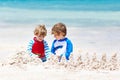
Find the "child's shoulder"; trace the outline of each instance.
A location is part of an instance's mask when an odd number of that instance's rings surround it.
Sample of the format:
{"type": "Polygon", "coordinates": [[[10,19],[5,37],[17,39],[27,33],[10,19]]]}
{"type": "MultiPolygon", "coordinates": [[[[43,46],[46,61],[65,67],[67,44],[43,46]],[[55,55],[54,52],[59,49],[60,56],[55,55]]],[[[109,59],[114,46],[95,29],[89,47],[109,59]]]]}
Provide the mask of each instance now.
{"type": "Polygon", "coordinates": [[[30,42],[28,43],[34,43],[34,40],[32,39],[28,41],[30,42]]]}
{"type": "Polygon", "coordinates": [[[46,45],[48,45],[48,42],[45,40],[43,40],[43,43],[46,45]]]}
{"type": "Polygon", "coordinates": [[[66,41],[68,44],[72,44],[71,40],[68,38],[66,38],[66,41]]]}
{"type": "Polygon", "coordinates": [[[66,41],[70,42],[69,41],[71,42],[72,41],[68,38],[66,38],[66,41]]]}
{"type": "Polygon", "coordinates": [[[54,42],[52,43],[54,43],[58,40],[56,39],[52,41],[54,42]]]}
{"type": "Polygon", "coordinates": [[[42,41],[45,43],[47,43],[47,41],[45,40],[42,41]]]}

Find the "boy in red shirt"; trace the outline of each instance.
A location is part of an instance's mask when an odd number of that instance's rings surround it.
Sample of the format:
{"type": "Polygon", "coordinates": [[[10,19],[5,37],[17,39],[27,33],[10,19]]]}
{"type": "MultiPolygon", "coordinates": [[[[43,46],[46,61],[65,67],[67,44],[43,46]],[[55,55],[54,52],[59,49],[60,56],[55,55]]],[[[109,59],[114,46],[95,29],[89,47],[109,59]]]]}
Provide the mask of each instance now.
{"type": "Polygon", "coordinates": [[[33,54],[31,53],[38,55],[38,57],[43,61],[41,62],[45,62],[47,59],[46,58],[48,57],[48,53],[50,53],[50,51],[47,43],[44,39],[44,38],[47,34],[47,29],[46,31],[45,25],[40,25],[36,27],[34,31],[35,38],[34,36],[33,40],[30,41],[28,46],[28,50],[30,53],[31,56],[33,54]]]}

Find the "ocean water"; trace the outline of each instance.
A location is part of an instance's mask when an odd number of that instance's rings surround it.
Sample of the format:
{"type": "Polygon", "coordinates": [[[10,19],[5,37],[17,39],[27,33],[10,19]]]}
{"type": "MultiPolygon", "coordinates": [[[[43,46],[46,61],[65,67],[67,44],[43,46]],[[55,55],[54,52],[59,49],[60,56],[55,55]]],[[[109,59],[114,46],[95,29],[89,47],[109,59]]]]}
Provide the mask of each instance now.
{"type": "Polygon", "coordinates": [[[63,1],[59,0],[0,0],[0,27],[6,27],[8,26],[15,27],[23,25],[28,25],[45,24],[49,27],[50,27],[56,23],[58,22],[62,22],[66,24],[67,26],[72,27],[114,27],[119,27],[120,25],[120,18],[119,20],[120,12],[120,2],[119,0],[113,1],[115,0],[61,0],[63,1]]]}
{"type": "Polygon", "coordinates": [[[44,9],[49,10],[47,9],[54,10],[75,10],[73,11],[80,10],[87,10],[87,11],[91,10],[100,11],[98,10],[110,11],[108,10],[115,11],[119,11],[120,9],[120,1],[118,0],[113,1],[115,0],[61,0],[63,1],[57,0],[0,0],[0,6],[3,7],[10,7],[15,8],[30,9],[44,9]]]}

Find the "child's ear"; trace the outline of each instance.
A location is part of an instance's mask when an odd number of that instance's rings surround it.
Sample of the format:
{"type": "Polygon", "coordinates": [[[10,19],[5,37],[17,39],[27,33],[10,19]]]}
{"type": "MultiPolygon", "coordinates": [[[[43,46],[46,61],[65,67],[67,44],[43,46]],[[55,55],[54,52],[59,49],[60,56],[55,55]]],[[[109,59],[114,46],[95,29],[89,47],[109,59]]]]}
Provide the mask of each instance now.
{"type": "Polygon", "coordinates": [[[61,32],[60,35],[65,36],[65,33],[61,32]]]}

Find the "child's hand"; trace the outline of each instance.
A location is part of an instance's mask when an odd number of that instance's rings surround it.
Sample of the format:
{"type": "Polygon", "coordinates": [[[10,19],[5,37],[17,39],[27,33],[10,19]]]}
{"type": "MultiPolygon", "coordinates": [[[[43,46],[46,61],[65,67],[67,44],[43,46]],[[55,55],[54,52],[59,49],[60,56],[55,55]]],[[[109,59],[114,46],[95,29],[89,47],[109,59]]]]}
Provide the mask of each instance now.
{"type": "Polygon", "coordinates": [[[31,56],[34,58],[38,58],[38,55],[34,54],[31,56]]]}
{"type": "Polygon", "coordinates": [[[41,56],[41,54],[39,53],[35,53],[36,55],[41,56]]]}
{"type": "Polygon", "coordinates": [[[59,62],[61,62],[62,56],[63,55],[59,56],[58,57],[59,62]]]}
{"type": "Polygon", "coordinates": [[[60,56],[61,54],[61,50],[59,49],[55,51],[56,55],[60,56]]]}

